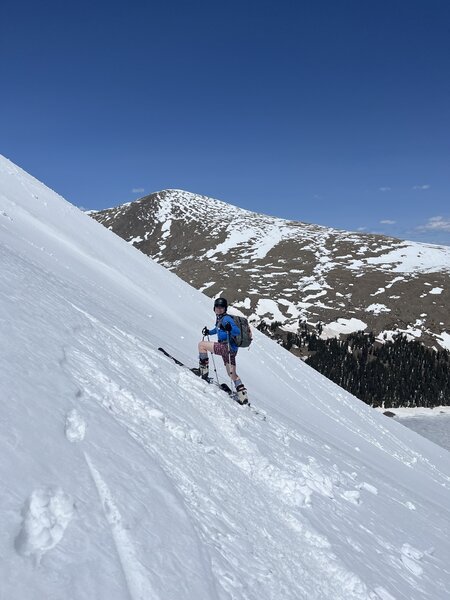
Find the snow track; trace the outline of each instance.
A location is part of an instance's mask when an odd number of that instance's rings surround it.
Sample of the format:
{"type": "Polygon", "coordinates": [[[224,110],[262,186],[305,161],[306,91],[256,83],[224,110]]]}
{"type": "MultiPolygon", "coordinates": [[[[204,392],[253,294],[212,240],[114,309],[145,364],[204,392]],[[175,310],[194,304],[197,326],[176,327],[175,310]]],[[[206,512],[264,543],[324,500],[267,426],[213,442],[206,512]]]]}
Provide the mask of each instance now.
{"type": "Polygon", "coordinates": [[[97,490],[102,506],[105,517],[111,529],[112,534],[131,598],[133,600],[161,600],[162,598],[153,588],[147,572],[142,566],[139,560],[128,533],[122,521],[122,517],[115,503],[111,492],[87,454],[84,455],[97,490]]]}

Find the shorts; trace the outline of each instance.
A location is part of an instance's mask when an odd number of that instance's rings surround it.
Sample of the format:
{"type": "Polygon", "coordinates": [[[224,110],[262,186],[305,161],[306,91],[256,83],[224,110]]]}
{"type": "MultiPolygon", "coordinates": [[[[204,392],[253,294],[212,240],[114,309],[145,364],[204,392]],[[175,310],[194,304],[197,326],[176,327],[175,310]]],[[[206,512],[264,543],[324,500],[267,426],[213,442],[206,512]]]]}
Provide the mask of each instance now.
{"type": "Polygon", "coordinates": [[[231,365],[236,366],[236,356],[237,352],[231,350],[229,353],[228,348],[228,344],[224,343],[214,342],[214,354],[221,356],[225,365],[229,364],[231,361],[231,365]]]}

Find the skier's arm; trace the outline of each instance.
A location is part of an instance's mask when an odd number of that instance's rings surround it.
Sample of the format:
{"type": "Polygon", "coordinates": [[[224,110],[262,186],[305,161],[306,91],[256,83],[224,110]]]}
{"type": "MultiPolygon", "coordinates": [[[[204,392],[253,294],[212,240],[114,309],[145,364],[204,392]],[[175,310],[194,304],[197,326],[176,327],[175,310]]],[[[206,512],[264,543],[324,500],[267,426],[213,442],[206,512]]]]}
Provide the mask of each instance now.
{"type": "Polygon", "coordinates": [[[229,334],[231,337],[237,336],[241,333],[239,328],[231,317],[227,315],[224,319],[225,323],[230,323],[231,327],[231,332],[230,330],[229,334]]]}
{"type": "Polygon", "coordinates": [[[215,326],[214,328],[209,330],[209,335],[216,335],[217,333],[217,329],[215,326]]]}

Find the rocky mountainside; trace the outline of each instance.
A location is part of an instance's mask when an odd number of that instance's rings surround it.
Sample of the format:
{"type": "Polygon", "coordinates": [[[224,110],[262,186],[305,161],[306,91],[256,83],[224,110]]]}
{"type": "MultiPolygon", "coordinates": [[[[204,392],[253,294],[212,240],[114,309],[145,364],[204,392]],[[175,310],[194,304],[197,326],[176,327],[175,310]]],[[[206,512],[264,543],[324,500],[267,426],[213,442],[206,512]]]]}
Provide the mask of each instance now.
{"type": "Polygon", "coordinates": [[[450,348],[450,247],[404,241],[379,235],[349,232],[301,222],[285,220],[251,212],[214,199],[179,190],[165,190],[117,207],[90,213],[92,217],[142,251],[211,297],[222,293],[257,325],[263,320],[267,323],[281,322],[284,330],[297,331],[299,322],[323,323],[322,337],[330,337],[362,330],[375,332],[378,336],[390,339],[395,332],[403,332],[433,348],[450,348]]]}

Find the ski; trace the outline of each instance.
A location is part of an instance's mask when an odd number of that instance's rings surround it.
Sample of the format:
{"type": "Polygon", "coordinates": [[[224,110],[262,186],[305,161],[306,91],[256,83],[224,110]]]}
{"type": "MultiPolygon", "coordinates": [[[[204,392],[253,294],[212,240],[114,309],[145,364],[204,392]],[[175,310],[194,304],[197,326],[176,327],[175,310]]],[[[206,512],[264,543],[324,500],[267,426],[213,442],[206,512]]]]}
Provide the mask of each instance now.
{"type": "MultiPolygon", "coordinates": [[[[197,376],[201,378],[200,374],[199,369],[195,367],[193,368],[189,367],[177,359],[163,348],[159,346],[158,350],[166,356],[172,360],[179,366],[185,368],[189,370],[197,376]]],[[[216,382],[210,377],[202,377],[203,380],[210,384],[216,385],[222,390],[227,393],[231,398],[234,394],[233,390],[225,383],[220,384],[216,382]]]]}
{"type": "MultiPolygon", "coordinates": [[[[202,377],[207,383],[218,386],[224,392],[238,404],[241,406],[247,406],[251,410],[263,420],[266,420],[266,417],[252,406],[249,402],[245,404],[241,404],[238,399],[236,393],[225,383],[218,383],[213,379],[209,377],[202,377]]],[[[170,359],[179,366],[187,369],[200,378],[200,373],[198,368],[194,367],[194,368],[189,367],[180,361],[175,357],[168,352],[164,348],[160,347],[157,349],[170,359]]]]}

